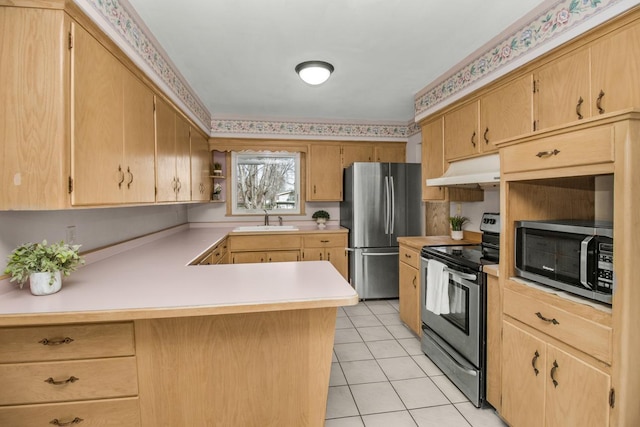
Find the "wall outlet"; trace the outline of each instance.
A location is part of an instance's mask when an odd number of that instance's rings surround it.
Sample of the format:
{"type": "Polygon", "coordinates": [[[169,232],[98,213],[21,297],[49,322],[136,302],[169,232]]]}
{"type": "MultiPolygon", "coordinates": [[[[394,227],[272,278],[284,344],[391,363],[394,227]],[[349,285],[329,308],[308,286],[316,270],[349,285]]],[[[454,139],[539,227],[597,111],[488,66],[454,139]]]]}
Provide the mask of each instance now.
{"type": "Polygon", "coordinates": [[[456,205],[456,215],[459,216],[461,215],[461,205],[462,204],[458,203],[456,205]]]}
{"type": "Polygon", "coordinates": [[[76,227],[77,226],[73,225],[71,226],[67,226],[66,231],[66,243],[70,244],[74,244],[75,243],[76,235],[76,227]]]}

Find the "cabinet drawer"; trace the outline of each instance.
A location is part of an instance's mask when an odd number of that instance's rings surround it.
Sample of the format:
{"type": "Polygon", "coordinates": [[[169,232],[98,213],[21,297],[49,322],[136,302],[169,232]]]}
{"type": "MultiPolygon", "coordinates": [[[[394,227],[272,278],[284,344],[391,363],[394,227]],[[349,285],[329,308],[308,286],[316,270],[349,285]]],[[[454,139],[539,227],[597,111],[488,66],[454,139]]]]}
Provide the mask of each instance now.
{"type": "Polygon", "coordinates": [[[342,234],[314,234],[312,235],[303,236],[303,241],[304,247],[347,247],[347,239],[346,235],[342,234]]]}
{"type": "Polygon", "coordinates": [[[135,427],[140,426],[140,415],[138,398],[124,398],[92,401],[14,406],[0,407],[0,425],[16,427],[43,427],[56,425],[54,420],[58,420],[58,425],[67,425],[72,426],[79,425],[83,427],[135,427]],[[77,418],[76,424],[64,424],[71,422],[77,418]]]}
{"type": "Polygon", "coordinates": [[[420,267],[420,256],[418,252],[408,247],[401,245],[399,249],[399,260],[417,269],[421,268],[420,267]]]}
{"type": "Polygon", "coordinates": [[[235,236],[228,237],[229,247],[231,251],[246,250],[267,250],[272,249],[276,250],[285,249],[299,249],[301,240],[299,235],[284,235],[280,232],[277,234],[258,235],[235,236]]]}
{"type": "Polygon", "coordinates": [[[0,363],[22,362],[56,360],[80,359],[100,357],[127,356],[134,354],[134,336],[132,323],[111,323],[107,324],[73,325],[63,325],[7,328],[0,328],[0,363]]]}
{"type": "Polygon", "coordinates": [[[540,331],[561,341],[606,363],[611,364],[612,329],[537,299],[514,291],[510,289],[504,289],[504,313],[540,331]]]}
{"type": "Polygon", "coordinates": [[[507,147],[502,152],[502,173],[519,172],[604,163],[613,162],[614,158],[614,130],[612,126],[604,126],[595,128],[582,130],[560,135],[552,136],[533,141],[507,147]]]}
{"type": "Polygon", "coordinates": [[[0,376],[4,385],[0,389],[0,405],[12,405],[32,403],[60,402],[74,400],[81,400],[116,397],[134,396],[138,394],[136,362],[135,356],[109,359],[93,359],[73,361],[11,364],[0,365],[0,376]],[[51,381],[62,382],[64,384],[52,384],[51,381]]]}

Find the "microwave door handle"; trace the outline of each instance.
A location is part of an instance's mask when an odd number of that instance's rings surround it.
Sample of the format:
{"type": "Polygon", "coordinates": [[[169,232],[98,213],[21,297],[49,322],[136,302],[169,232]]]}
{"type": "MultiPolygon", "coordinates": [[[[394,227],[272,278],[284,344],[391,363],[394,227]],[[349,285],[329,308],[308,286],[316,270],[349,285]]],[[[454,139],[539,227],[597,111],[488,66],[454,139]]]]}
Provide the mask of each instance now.
{"type": "Polygon", "coordinates": [[[588,236],[581,242],[580,259],[580,283],[586,288],[592,290],[592,286],[588,282],[587,274],[588,264],[588,252],[589,246],[591,242],[594,238],[594,236],[588,236]]]}

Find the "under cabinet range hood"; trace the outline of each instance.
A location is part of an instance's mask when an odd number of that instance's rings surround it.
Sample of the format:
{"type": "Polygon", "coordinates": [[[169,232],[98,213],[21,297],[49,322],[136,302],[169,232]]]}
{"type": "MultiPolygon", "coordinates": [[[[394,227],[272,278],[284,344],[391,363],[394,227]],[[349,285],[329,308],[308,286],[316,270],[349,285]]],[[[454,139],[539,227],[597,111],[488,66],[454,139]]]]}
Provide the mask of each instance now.
{"type": "Polygon", "coordinates": [[[499,153],[452,162],[447,170],[442,177],[429,179],[426,180],[426,186],[483,186],[499,184],[500,178],[500,164],[499,153]]]}

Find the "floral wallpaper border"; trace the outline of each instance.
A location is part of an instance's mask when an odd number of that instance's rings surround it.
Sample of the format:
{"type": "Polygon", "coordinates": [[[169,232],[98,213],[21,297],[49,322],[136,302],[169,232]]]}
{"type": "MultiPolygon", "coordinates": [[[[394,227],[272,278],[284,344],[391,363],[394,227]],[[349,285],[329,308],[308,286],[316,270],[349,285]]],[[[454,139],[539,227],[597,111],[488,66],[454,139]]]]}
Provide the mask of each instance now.
{"type": "Polygon", "coordinates": [[[623,0],[561,0],[541,14],[523,28],[508,36],[495,46],[483,53],[460,69],[433,85],[429,85],[426,93],[418,94],[415,99],[415,116],[417,116],[479,80],[494,72],[524,54],[534,49],[608,8],[623,0]]]}

